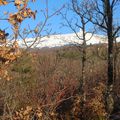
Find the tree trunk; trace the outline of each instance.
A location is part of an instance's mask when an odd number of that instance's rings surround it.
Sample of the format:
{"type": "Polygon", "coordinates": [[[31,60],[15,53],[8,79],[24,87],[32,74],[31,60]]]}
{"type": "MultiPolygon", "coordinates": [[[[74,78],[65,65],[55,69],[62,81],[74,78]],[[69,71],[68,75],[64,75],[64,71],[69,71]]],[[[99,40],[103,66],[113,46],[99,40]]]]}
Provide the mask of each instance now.
{"type": "Polygon", "coordinates": [[[107,28],[108,43],[108,79],[107,83],[106,98],[106,110],[109,115],[110,115],[113,110],[114,103],[113,96],[113,82],[114,84],[113,77],[113,67],[114,69],[113,64],[113,57],[114,59],[113,54],[113,18],[112,9],[110,4],[110,0],[105,0],[105,8],[106,22],[107,26],[108,30],[107,28]]]}
{"type": "Polygon", "coordinates": [[[113,85],[113,81],[114,83],[113,78],[113,40],[111,32],[112,32],[110,29],[108,34],[110,34],[108,38],[108,86],[109,86],[113,85]]]}
{"type": "Polygon", "coordinates": [[[85,88],[86,84],[85,75],[85,69],[86,55],[86,51],[84,47],[82,53],[83,54],[82,59],[82,80],[81,78],[82,82],[82,86],[83,96],[83,100],[85,103],[86,99],[86,92],[85,88]]]}
{"type": "MultiPolygon", "coordinates": [[[[83,17],[81,15],[82,29],[82,35],[83,39],[82,50],[82,71],[81,82],[81,86],[82,92],[81,90],[82,94],[82,99],[83,97],[82,102],[84,104],[84,103],[86,100],[86,90],[85,86],[86,86],[85,74],[85,70],[86,56],[86,40],[85,35],[86,37],[85,30],[85,22],[83,17]]],[[[84,105],[83,105],[83,106],[84,106],[84,105]]]]}

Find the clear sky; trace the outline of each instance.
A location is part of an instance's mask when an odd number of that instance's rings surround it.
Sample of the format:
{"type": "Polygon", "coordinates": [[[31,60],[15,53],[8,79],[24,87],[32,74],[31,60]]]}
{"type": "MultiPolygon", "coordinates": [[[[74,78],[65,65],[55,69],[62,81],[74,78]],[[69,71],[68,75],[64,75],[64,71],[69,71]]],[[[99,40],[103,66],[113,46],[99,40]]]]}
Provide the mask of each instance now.
{"type": "MultiPolygon", "coordinates": [[[[39,23],[44,21],[44,18],[41,12],[42,9],[44,11],[46,7],[45,0],[36,0],[36,2],[32,3],[31,1],[28,6],[34,11],[37,10],[37,13],[36,18],[34,21],[32,18],[26,19],[26,20],[22,22],[21,28],[27,28],[29,24],[31,28],[33,28],[39,23]]],[[[64,27],[61,28],[61,24],[59,24],[63,22],[63,21],[61,16],[58,15],[54,16],[48,20],[48,23],[52,25],[48,26],[48,29],[52,29],[52,32],[61,33],[69,33],[73,32],[69,29],[64,27]]],[[[49,1],[48,4],[49,14],[51,14],[62,7],[65,4],[70,2],[70,0],[47,0],[49,1]]],[[[11,2],[11,4],[4,6],[0,6],[0,18],[7,18],[2,14],[5,12],[14,13],[16,11],[15,7],[11,2]]],[[[7,27],[7,30],[5,30],[9,33],[12,33],[11,25],[6,21],[4,21],[0,20],[0,29],[6,29],[7,27]]],[[[120,7],[117,13],[116,17],[118,17],[118,15],[120,19],[120,7]]],[[[69,13],[70,18],[75,16],[71,16],[73,15],[69,13]]]]}
{"type": "MultiPolygon", "coordinates": [[[[42,9],[44,12],[46,7],[45,0],[36,0],[36,2],[32,3],[34,2],[30,2],[28,6],[34,11],[37,10],[36,18],[35,20],[31,18],[27,19],[22,22],[21,28],[25,28],[28,27],[29,24],[31,28],[33,28],[39,23],[44,21],[44,18],[42,13],[41,12],[42,9]]],[[[61,33],[68,33],[72,31],[69,29],[64,28],[60,28],[61,25],[60,24],[62,21],[62,17],[58,15],[54,16],[48,20],[48,22],[50,25],[48,29],[52,29],[52,32],[61,33]]],[[[48,3],[49,15],[50,15],[55,12],[55,11],[59,9],[65,4],[69,2],[71,0],[47,0],[49,1],[48,3]]],[[[11,12],[13,13],[16,12],[15,6],[11,3],[12,4],[9,4],[5,6],[0,6],[0,18],[8,18],[2,14],[6,12],[12,13],[11,12]]],[[[12,32],[11,25],[6,21],[0,20],[0,29],[4,29],[8,28],[7,29],[6,31],[10,33],[12,32]]]]}

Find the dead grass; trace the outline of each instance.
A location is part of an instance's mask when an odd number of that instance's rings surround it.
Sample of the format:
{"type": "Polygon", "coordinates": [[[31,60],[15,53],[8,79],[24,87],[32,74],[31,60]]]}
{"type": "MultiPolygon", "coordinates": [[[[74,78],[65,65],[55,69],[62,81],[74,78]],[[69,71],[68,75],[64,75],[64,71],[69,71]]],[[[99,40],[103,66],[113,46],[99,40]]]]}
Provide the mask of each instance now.
{"type": "MultiPolygon", "coordinates": [[[[4,103],[4,112],[5,110],[4,116],[8,115],[10,117],[11,113],[16,117],[20,116],[21,107],[23,109],[21,113],[24,117],[24,112],[28,112],[26,116],[28,118],[16,118],[16,120],[29,120],[31,119],[30,115],[34,113],[41,120],[60,120],[67,120],[74,119],[78,120],[82,114],[84,115],[82,119],[87,120],[88,116],[90,119],[88,120],[93,120],[93,118],[97,116],[98,120],[105,120],[101,117],[106,115],[103,98],[102,96],[104,91],[102,91],[101,85],[105,85],[107,80],[107,61],[98,57],[95,53],[98,48],[91,46],[93,47],[88,47],[88,51],[87,56],[88,58],[86,62],[85,69],[86,86],[87,100],[84,109],[80,109],[80,98],[78,90],[79,83],[81,79],[81,56],[80,52],[73,47],[66,47],[58,49],[52,50],[39,50],[25,53],[23,57],[18,59],[15,63],[11,65],[10,69],[11,75],[13,80],[8,82],[1,80],[0,83],[1,88],[0,89],[1,93],[4,99],[3,105],[4,103]],[[32,110],[27,110],[26,106],[30,106],[32,110]],[[35,112],[38,111],[39,115],[35,112]],[[18,116],[15,115],[18,114],[18,116]]],[[[119,63],[120,61],[118,57],[117,64],[117,79],[115,83],[115,91],[118,96],[120,95],[119,91],[120,91],[119,85],[120,85],[119,77],[120,79],[120,67],[119,63]]],[[[104,55],[101,53],[99,54],[103,57],[105,57],[105,52],[104,55]]]]}

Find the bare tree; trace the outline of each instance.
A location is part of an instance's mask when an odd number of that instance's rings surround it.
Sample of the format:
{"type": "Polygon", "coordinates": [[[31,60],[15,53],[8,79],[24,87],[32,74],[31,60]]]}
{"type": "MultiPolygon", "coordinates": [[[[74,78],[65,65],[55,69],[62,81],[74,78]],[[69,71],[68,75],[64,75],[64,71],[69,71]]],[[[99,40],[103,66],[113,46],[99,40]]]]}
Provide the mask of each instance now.
{"type": "Polygon", "coordinates": [[[41,41],[41,39],[45,37],[49,37],[49,35],[55,34],[53,33],[52,32],[52,28],[50,28],[50,23],[48,23],[49,19],[50,19],[58,14],[64,7],[64,4],[63,6],[52,13],[49,14],[49,10],[48,5],[49,4],[48,0],[45,0],[45,4],[46,6],[45,10],[38,11],[39,13],[39,14],[43,15],[43,21],[39,21],[39,22],[35,27],[34,29],[31,29],[30,25],[28,25],[28,28],[23,30],[24,31],[20,30],[19,31],[18,33],[20,37],[23,41],[24,45],[27,49],[28,49],[32,47],[36,47],[41,41]],[[31,42],[30,40],[29,42],[28,38],[31,34],[32,38],[31,42]]]}
{"type": "Polygon", "coordinates": [[[82,103],[81,101],[82,108],[83,107],[86,100],[86,79],[85,74],[86,74],[85,72],[86,62],[88,58],[87,53],[87,42],[91,39],[94,34],[94,32],[92,29],[90,33],[88,27],[90,23],[90,20],[86,19],[86,12],[84,12],[84,10],[82,6],[83,6],[84,2],[84,1],[81,2],[79,6],[78,7],[77,1],[73,0],[71,2],[71,6],[68,6],[68,7],[67,11],[69,10],[73,12],[72,13],[76,16],[74,18],[70,19],[69,18],[67,15],[67,12],[65,14],[61,13],[61,14],[63,18],[66,22],[67,23],[62,23],[62,26],[66,27],[65,26],[70,28],[73,32],[78,40],[79,41],[67,41],[69,42],[78,49],[81,55],[82,55],[81,60],[81,77],[79,83],[80,83],[79,86],[79,90],[81,96],[82,94],[82,101],[81,99],[82,103]],[[82,31],[78,32],[78,29],[82,31]],[[88,35],[88,34],[90,34],[89,38],[88,35]]]}
{"type": "Polygon", "coordinates": [[[113,86],[115,81],[114,72],[114,45],[115,39],[117,35],[117,34],[120,30],[120,25],[115,25],[114,19],[115,17],[115,9],[117,6],[117,5],[119,6],[120,1],[118,0],[93,0],[91,1],[87,0],[86,3],[85,7],[87,12],[86,17],[87,19],[92,20],[90,21],[101,29],[99,30],[101,30],[106,33],[108,40],[108,55],[107,59],[108,63],[108,79],[107,83],[106,98],[106,109],[108,113],[112,113],[111,112],[113,109],[114,102],[113,101],[113,86]]]}

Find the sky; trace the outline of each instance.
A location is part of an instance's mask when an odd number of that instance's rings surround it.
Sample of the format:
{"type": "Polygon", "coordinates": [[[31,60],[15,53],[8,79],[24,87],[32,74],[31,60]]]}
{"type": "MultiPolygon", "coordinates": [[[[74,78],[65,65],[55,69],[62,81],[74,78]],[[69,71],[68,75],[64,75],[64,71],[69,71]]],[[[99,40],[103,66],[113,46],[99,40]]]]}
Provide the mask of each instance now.
{"type": "MultiPolygon", "coordinates": [[[[37,10],[36,18],[35,20],[31,18],[24,20],[21,25],[21,28],[27,28],[29,25],[31,29],[33,28],[41,22],[45,22],[43,21],[45,20],[43,15],[41,11],[45,11],[46,7],[46,5],[45,0],[37,0],[34,2],[29,2],[28,7],[30,7],[33,11],[37,10]]],[[[62,17],[58,15],[56,15],[54,16],[47,20],[49,21],[46,23],[50,25],[46,28],[44,29],[48,29],[51,30],[52,28],[52,32],[50,33],[68,33],[73,32],[69,29],[65,28],[61,28],[62,17]]],[[[71,0],[47,0],[49,1],[48,3],[48,7],[49,15],[50,15],[56,11],[57,10],[63,8],[61,7],[70,1],[71,0]]],[[[3,15],[5,14],[2,14],[7,12],[9,13],[13,12],[12,13],[16,12],[16,10],[15,6],[11,3],[12,4],[9,4],[5,6],[0,6],[0,18],[6,18],[8,17],[3,15]]],[[[5,30],[9,33],[13,33],[12,32],[11,26],[12,27],[8,22],[4,20],[0,20],[0,29],[7,29],[5,30]]]]}
{"type": "MultiPolygon", "coordinates": [[[[30,7],[33,11],[37,10],[36,18],[35,20],[31,18],[24,20],[21,25],[21,29],[28,28],[29,25],[31,29],[34,29],[36,25],[37,25],[41,22],[44,22],[44,17],[41,11],[45,11],[46,7],[46,5],[45,0],[36,0],[33,4],[31,1],[28,5],[28,7],[30,7]]],[[[65,22],[60,15],[57,15],[53,16],[53,17],[49,19],[47,24],[50,24],[44,29],[48,29],[48,31],[52,29],[52,32],[51,33],[61,34],[72,33],[73,31],[69,28],[65,27],[61,27],[61,23],[64,22],[65,22]]],[[[70,0],[48,0],[48,7],[49,15],[50,15],[56,11],[57,10],[61,8],[62,6],[67,4],[70,3],[70,0]]],[[[16,12],[16,9],[13,3],[11,3],[5,6],[0,6],[0,18],[5,18],[7,17],[2,14],[6,12],[10,13],[12,12],[12,13],[16,12]]],[[[0,29],[6,29],[6,33],[7,31],[10,35],[12,32],[11,26],[12,27],[8,22],[4,20],[0,20],[0,29]]],[[[118,8],[118,12],[116,12],[116,17],[120,16],[120,8],[118,8]]],[[[73,14],[69,13],[69,15],[71,18],[74,17],[73,14]]],[[[65,10],[61,10],[62,13],[65,10]]]]}

